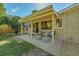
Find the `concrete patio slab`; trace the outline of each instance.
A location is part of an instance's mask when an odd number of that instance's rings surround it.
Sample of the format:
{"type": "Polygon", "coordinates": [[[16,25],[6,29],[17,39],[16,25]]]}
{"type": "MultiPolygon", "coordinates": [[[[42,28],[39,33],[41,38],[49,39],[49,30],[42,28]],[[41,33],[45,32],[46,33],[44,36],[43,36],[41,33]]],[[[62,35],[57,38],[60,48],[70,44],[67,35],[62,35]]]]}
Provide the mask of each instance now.
{"type": "Polygon", "coordinates": [[[28,42],[41,49],[51,54],[56,55],[57,55],[57,51],[56,53],[55,48],[53,44],[49,42],[48,43],[44,42],[41,40],[37,40],[34,38],[30,39],[32,38],[28,35],[20,35],[22,36],[17,36],[17,38],[19,38],[28,42]]]}

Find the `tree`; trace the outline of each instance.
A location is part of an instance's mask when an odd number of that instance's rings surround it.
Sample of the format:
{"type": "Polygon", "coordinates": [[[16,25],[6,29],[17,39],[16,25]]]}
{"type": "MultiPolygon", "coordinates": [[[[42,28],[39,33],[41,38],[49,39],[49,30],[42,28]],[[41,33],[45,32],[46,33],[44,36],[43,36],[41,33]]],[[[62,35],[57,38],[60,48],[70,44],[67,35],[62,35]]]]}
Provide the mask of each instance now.
{"type": "Polygon", "coordinates": [[[9,16],[11,15],[7,16],[0,17],[0,25],[2,25],[6,24],[12,28],[14,30],[16,30],[16,28],[19,32],[20,23],[17,21],[22,17],[16,16],[9,16]]]}
{"type": "Polygon", "coordinates": [[[9,25],[10,23],[10,18],[7,16],[2,16],[4,17],[0,17],[0,25],[5,24],[9,25]]]}
{"type": "Polygon", "coordinates": [[[13,29],[18,29],[19,31],[20,23],[17,21],[22,17],[17,16],[13,16],[12,20],[12,24],[11,25],[13,29]]]}
{"type": "Polygon", "coordinates": [[[37,12],[37,10],[32,10],[32,14],[33,13],[37,12]]]}
{"type": "Polygon", "coordinates": [[[4,4],[0,3],[0,25],[4,25],[5,24],[9,26],[13,29],[15,30],[15,29],[19,30],[20,25],[18,21],[21,17],[17,16],[5,15],[5,11],[4,4]]]}
{"type": "Polygon", "coordinates": [[[0,17],[4,16],[5,14],[5,9],[3,4],[1,2],[0,5],[0,17]]]}

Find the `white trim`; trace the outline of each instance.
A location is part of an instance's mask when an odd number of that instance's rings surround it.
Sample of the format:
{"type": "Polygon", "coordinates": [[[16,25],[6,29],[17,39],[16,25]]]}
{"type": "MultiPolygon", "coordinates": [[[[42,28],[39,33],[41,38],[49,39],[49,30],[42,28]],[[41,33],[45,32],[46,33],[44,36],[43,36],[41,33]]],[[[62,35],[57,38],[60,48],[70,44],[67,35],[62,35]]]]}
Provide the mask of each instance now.
{"type": "Polygon", "coordinates": [[[73,4],[66,8],[58,12],[60,14],[66,11],[79,5],[79,3],[74,3],[76,4],[73,4]]]}
{"type": "Polygon", "coordinates": [[[55,15],[59,18],[59,15],[58,14],[52,6],[52,9],[55,15]]]}

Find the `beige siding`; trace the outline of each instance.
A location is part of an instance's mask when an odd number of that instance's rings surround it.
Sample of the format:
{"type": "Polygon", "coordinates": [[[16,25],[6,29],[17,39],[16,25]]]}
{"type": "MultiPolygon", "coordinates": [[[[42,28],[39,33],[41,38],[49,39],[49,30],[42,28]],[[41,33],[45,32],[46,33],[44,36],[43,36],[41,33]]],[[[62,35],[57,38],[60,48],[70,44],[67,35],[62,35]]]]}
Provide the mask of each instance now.
{"type": "Polygon", "coordinates": [[[71,40],[76,43],[79,43],[79,11],[74,11],[73,13],[69,13],[64,15],[63,17],[64,25],[63,23],[64,28],[64,32],[63,33],[65,34],[64,37],[65,40],[71,40]]]}
{"type": "Polygon", "coordinates": [[[55,44],[53,45],[55,45],[55,49],[56,49],[58,55],[59,55],[63,54],[61,53],[62,49],[62,29],[56,29],[55,32],[55,41],[54,39],[55,44]]]}
{"type": "Polygon", "coordinates": [[[79,49],[79,9],[75,9],[77,10],[71,12],[65,13],[64,13],[62,17],[63,21],[63,37],[62,50],[62,55],[79,55],[79,51],[78,53],[79,49]]]}
{"type": "Polygon", "coordinates": [[[62,55],[68,56],[72,55],[70,56],[79,56],[79,44],[74,43],[66,41],[63,41],[63,46],[62,51],[62,55]]]}

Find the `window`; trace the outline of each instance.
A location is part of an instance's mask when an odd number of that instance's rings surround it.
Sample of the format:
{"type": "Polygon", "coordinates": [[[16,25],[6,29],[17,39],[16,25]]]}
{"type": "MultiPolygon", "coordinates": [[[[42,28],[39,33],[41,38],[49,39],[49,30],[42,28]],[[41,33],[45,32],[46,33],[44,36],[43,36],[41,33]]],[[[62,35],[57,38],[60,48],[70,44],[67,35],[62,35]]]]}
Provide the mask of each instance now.
{"type": "Polygon", "coordinates": [[[47,27],[48,29],[52,29],[52,19],[51,21],[47,21],[47,27]]]}
{"type": "Polygon", "coordinates": [[[47,29],[47,25],[46,27],[47,23],[47,21],[45,21],[41,23],[41,29],[47,29]]]}
{"type": "Polygon", "coordinates": [[[46,30],[51,30],[52,28],[52,21],[45,21],[41,23],[41,29],[46,30]]]}
{"type": "Polygon", "coordinates": [[[56,19],[56,23],[57,27],[62,27],[62,19],[56,19]]]}
{"type": "Polygon", "coordinates": [[[31,24],[29,24],[29,29],[31,26],[31,24]]]}

